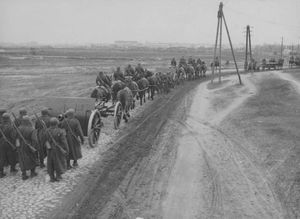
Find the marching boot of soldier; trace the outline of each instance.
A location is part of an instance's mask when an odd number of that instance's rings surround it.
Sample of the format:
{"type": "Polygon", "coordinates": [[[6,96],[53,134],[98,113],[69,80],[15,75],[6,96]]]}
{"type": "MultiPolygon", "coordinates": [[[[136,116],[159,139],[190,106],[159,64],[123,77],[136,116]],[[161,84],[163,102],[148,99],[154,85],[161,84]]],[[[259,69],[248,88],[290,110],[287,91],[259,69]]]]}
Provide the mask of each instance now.
{"type": "Polygon", "coordinates": [[[83,157],[82,156],[81,148],[81,144],[84,144],[84,138],[82,129],[78,119],[75,118],[75,113],[74,109],[70,109],[64,114],[66,114],[66,118],[62,121],[61,127],[66,130],[66,135],[69,148],[69,152],[67,162],[67,169],[71,169],[70,160],[73,160],[73,167],[77,167],[78,165],[78,160],[83,157]]]}
{"type": "Polygon", "coordinates": [[[35,125],[35,129],[37,130],[38,150],[39,161],[40,163],[40,167],[43,168],[45,167],[44,161],[45,157],[46,159],[47,153],[45,145],[45,138],[46,128],[49,128],[50,126],[50,118],[49,113],[47,109],[43,109],[41,112],[41,116],[37,118],[35,125]]]}
{"type": "Polygon", "coordinates": [[[28,116],[24,116],[21,121],[21,123],[19,127],[15,127],[17,132],[17,136],[16,145],[18,153],[20,168],[22,172],[22,179],[25,180],[29,178],[26,172],[26,171],[30,170],[31,173],[30,176],[33,177],[37,176],[37,173],[35,171],[36,167],[38,164],[37,155],[36,157],[37,149],[36,151],[37,139],[36,132],[32,125],[30,118],[28,116]]]}
{"type": "Polygon", "coordinates": [[[15,167],[17,162],[17,154],[15,145],[16,137],[16,133],[12,125],[11,118],[10,120],[10,116],[7,112],[2,115],[2,122],[0,125],[0,178],[2,178],[6,175],[3,168],[8,165],[10,166],[10,172],[12,173],[16,173],[17,171],[15,167]]]}
{"type": "Polygon", "coordinates": [[[58,119],[53,117],[49,120],[50,126],[50,128],[46,130],[45,135],[45,145],[47,149],[47,171],[50,177],[50,182],[60,181],[62,178],[62,174],[66,171],[67,163],[67,158],[69,150],[68,147],[65,130],[62,129],[58,127],[59,121],[58,119]]]}

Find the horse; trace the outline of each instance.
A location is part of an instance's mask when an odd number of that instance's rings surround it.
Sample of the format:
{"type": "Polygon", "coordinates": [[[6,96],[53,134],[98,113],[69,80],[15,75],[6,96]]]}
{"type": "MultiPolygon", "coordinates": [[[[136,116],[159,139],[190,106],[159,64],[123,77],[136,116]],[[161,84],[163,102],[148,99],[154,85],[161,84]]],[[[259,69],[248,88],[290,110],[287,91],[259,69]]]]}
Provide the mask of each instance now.
{"type": "Polygon", "coordinates": [[[139,89],[138,93],[138,97],[140,100],[140,104],[142,107],[143,98],[144,100],[144,104],[146,101],[146,97],[145,99],[146,94],[146,90],[147,92],[149,88],[149,81],[145,78],[144,77],[140,79],[137,82],[137,84],[139,89]]]}
{"type": "Polygon", "coordinates": [[[119,71],[117,71],[113,73],[113,77],[115,81],[119,80],[123,82],[125,82],[125,78],[123,73],[119,71]]]}
{"type": "Polygon", "coordinates": [[[128,118],[126,117],[130,117],[130,116],[129,112],[131,108],[132,110],[133,104],[133,95],[131,90],[127,87],[124,88],[118,91],[117,96],[117,100],[121,102],[123,114],[123,120],[124,118],[125,122],[128,122],[128,118]]]}
{"type": "Polygon", "coordinates": [[[175,88],[175,79],[174,81],[175,75],[174,77],[175,73],[171,72],[169,72],[166,74],[168,79],[168,84],[170,88],[175,88]]]}
{"type": "Polygon", "coordinates": [[[194,79],[195,71],[192,65],[188,65],[186,71],[186,76],[188,80],[193,80],[194,79]]]}
{"type": "Polygon", "coordinates": [[[118,91],[119,91],[125,88],[126,84],[125,86],[125,83],[119,80],[115,81],[112,84],[111,88],[112,96],[112,100],[113,104],[115,103],[117,99],[117,95],[118,91]]]}
{"type": "Polygon", "coordinates": [[[90,97],[92,98],[96,98],[94,99],[107,102],[111,99],[111,93],[106,87],[102,86],[97,86],[99,87],[95,87],[92,92],[90,97]]]}
{"type": "MultiPolygon", "coordinates": [[[[125,79],[125,83],[128,88],[132,91],[133,97],[134,98],[136,97],[139,89],[138,84],[129,77],[126,77],[125,79]]],[[[132,109],[135,108],[135,100],[133,100],[133,104],[132,109]]]]}
{"type": "Polygon", "coordinates": [[[155,75],[157,79],[157,92],[160,93],[161,93],[163,89],[162,84],[161,72],[157,72],[155,75]]]}
{"type": "Polygon", "coordinates": [[[149,88],[152,101],[154,99],[155,91],[156,89],[158,92],[158,78],[154,75],[151,76],[146,79],[149,81],[149,88]]]}
{"type": "Polygon", "coordinates": [[[170,77],[171,76],[165,73],[161,74],[160,75],[161,85],[161,89],[162,91],[163,89],[164,93],[168,93],[170,90],[170,86],[171,84],[170,79],[171,81],[170,77]]]}
{"type": "Polygon", "coordinates": [[[278,68],[281,69],[283,68],[284,61],[285,60],[281,58],[279,59],[278,60],[278,68]]]}
{"type": "Polygon", "coordinates": [[[201,72],[201,66],[202,68],[201,64],[197,64],[196,68],[195,69],[195,78],[199,78],[202,77],[201,72]]]}
{"type": "Polygon", "coordinates": [[[291,67],[295,64],[295,60],[293,56],[291,56],[289,60],[289,68],[293,68],[291,67]]]}
{"type": "Polygon", "coordinates": [[[181,82],[183,85],[185,78],[186,80],[186,73],[184,68],[182,67],[181,67],[177,69],[177,76],[179,80],[179,84],[181,82]]]}
{"type": "Polygon", "coordinates": [[[201,77],[206,77],[207,66],[206,65],[204,61],[203,61],[201,65],[201,69],[200,73],[201,77]]]}
{"type": "Polygon", "coordinates": [[[211,63],[211,70],[214,66],[215,70],[218,66],[220,68],[221,67],[220,64],[219,60],[217,58],[215,61],[211,63]]]}
{"type": "Polygon", "coordinates": [[[105,73],[101,71],[101,73],[100,71],[96,78],[96,85],[101,86],[105,86],[105,84],[108,88],[108,86],[111,87],[112,85],[112,76],[109,76],[105,73]]]}

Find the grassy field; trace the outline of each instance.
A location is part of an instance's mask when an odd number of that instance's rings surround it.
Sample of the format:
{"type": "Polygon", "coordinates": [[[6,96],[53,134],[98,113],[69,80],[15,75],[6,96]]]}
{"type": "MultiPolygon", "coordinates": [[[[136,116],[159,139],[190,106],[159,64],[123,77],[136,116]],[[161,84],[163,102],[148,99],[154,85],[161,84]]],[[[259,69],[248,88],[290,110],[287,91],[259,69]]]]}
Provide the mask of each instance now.
{"type": "MultiPolygon", "coordinates": [[[[46,96],[54,96],[89,97],[92,88],[95,84],[95,79],[97,74],[100,70],[111,73],[119,65],[122,69],[129,64],[136,65],[140,63],[146,68],[153,71],[168,69],[171,58],[175,57],[178,61],[181,56],[199,58],[209,63],[212,58],[212,51],[208,49],[178,48],[161,49],[147,48],[128,48],[104,47],[95,49],[77,48],[69,48],[65,49],[53,48],[46,48],[36,49],[34,53],[28,48],[18,48],[2,49],[0,55],[0,90],[1,94],[0,99],[0,104],[1,108],[7,108],[15,111],[21,106],[25,104],[39,105],[41,100],[46,96]]],[[[230,59],[230,51],[224,50],[224,59],[230,59]]],[[[242,58],[242,53],[238,53],[237,56],[242,58]]],[[[239,59],[240,64],[242,65],[242,59],[239,59]]]]}

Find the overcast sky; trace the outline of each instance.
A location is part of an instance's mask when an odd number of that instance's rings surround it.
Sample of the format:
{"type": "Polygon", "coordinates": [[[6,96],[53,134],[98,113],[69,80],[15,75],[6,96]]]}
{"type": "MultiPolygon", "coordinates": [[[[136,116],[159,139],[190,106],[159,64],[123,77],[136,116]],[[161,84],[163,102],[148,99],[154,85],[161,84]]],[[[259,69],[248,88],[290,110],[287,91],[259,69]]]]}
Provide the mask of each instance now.
{"type": "MultiPolygon", "coordinates": [[[[216,32],[217,16],[219,1],[213,0],[0,0],[0,42],[9,42],[18,43],[34,41],[41,43],[53,44],[58,43],[109,43],[118,40],[131,40],[143,42],[156,42],[205,43],[213,44],[216,32]]],[[[300,40],[300,0],[224,0],[224,14],[234,43],[241,43],[245,41],[243,32],[247,24],[253,27],[253,44],[270,43],[280,43],[282,35],[287,43],[297,44],[300,40]]],[[[222,36],[226,36],[224,31],[222,36]]]]}

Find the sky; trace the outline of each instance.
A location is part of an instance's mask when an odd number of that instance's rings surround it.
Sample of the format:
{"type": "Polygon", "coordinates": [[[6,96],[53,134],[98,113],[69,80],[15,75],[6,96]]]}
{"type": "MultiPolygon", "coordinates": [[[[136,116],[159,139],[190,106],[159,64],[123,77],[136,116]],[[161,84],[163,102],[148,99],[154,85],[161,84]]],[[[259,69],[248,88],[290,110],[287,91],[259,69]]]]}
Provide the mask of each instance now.
{"type": "MultiPolygon", "coordinates": [[[[126,40],[143,42],[180,43],[214,44],[217,26],[217,12],[220,1],[214,0],[0,0],[0,42],[18,43],[31,42],[37,42],[43,44],[55,44],[74,43],[78,44],[89,43],[111,43],[118,40],[126,40]]],[[[224,6],[223,10],[233,43],[245,43],[245,28],[248,24],[252,27],[252,44],[280,43],[282,36],[286,44],[298,44],[300,40],[300,15],[296,15],[300,12],[300,0],[223,0],[224,6]]],[[[225,28],[223,28],[224,45],[227,43],[225,28]]]]}

